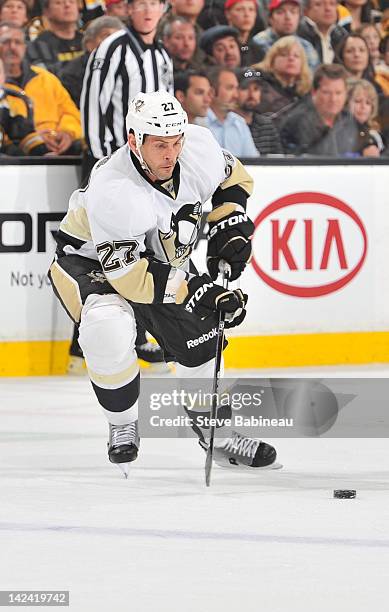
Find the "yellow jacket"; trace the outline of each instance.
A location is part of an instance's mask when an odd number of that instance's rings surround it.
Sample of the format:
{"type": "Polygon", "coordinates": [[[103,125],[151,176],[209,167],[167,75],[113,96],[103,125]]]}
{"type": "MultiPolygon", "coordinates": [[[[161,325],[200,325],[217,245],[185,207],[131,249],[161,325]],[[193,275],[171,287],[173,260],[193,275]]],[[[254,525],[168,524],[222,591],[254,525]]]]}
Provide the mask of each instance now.
{"type": "MultiPolygon", "coordinates": [[[[20,91],[24,91],[33,102],[34,110],[34,123],[37,130],[50,130],[63,131],[68,133],[72,136],[73,140],[81,139],[82,133],[80,113],[67,91],[56,76],[42,68],[31,66],[23,67],[22,88],[9,78],[5,85],[10,88],[20,91]]],[[[12,97],[10,101],[14,113],[19,115],[26,116],[26,109],[22,101],[12,97]]]]}

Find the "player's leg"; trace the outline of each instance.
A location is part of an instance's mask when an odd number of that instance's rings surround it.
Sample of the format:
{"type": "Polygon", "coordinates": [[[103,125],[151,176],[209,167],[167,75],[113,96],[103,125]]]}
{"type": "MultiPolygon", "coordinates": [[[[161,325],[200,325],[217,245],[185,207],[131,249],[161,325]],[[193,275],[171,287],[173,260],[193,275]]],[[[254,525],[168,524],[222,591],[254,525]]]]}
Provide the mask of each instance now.
{"type": "MultiPolygon", "coordinates": [[[[167,354],[174,356],[177,375],[180,379],[181,388],[199,395],[210,397],[214,372],[217,336],[217,316],[202,320],[187,312],[183,307],[174,305],[154,306],[142,306],[135,306],[139,318],[144,316],[148,330],[155,335],[167,354]]],[[[231,416],[231,407],[222,405],[218,411],[218,418],[224,423],[218,430],[218,438],[215,444],[214,460],[220,464],[229,466],[242,465],[253,467],[265,467],[275,463],[276,451],[272,446],[260,440],[247,437],[227,424],[231,416]]],[[[188,410],[187,406],[183,407],[187,414],[192,420],[194,430],[198,436],[200,445],[206,450],[207,444],[208,428],[198,424],[206,424],[206,417],[210,417],[210,405],[199,404],[188,410]]]]}
{"type": "Polygon", "coordinates": [[[54,291],[69,315],[79,326],[79,343],[85,357],[92,386],[109,424],[110,435],[109,450],[109,457],[111,461],[118,463],[131,461],[136,458],[139,442],[137,420],[138,416],[139,370],[135,349],[136,325],[133,310],[126,300],[118,295],[107,281],[102,273],[98,262],[74,255],[70,255],[54,261],[49,271],[49,275],[54,291]]]}
{"type": "Polygon", "coordinates": [[[84,354],[92,386],[109,424],[110,436],[108,453],[110,460],[115,463],[131,462],[136,458],[139,446],[138,421],[139,371],[135,349],[136,329],[135,318],[131,307],[126,300],[118,295],[89,295],[82,310],[79,332],[79,342],[84,354]]]}

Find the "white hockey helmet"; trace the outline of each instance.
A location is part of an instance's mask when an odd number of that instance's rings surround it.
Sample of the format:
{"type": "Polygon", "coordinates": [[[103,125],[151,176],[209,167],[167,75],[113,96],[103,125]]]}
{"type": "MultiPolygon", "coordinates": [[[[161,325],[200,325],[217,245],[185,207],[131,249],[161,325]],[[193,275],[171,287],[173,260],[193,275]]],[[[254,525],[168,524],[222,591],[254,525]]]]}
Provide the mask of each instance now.
{"type": "Polygon", "coordinates": [[[138,150],[142,143],[145,135],[164,136],[177,136],[184,133],[188,123],[188,119],[187,114],[182,107],[179,101],[173,96],[166,92],[160,91],[149,93],[139,93],[130,102],[126,119],[126,124],[127,134],[131,129],[135,134],[138,150]]]}

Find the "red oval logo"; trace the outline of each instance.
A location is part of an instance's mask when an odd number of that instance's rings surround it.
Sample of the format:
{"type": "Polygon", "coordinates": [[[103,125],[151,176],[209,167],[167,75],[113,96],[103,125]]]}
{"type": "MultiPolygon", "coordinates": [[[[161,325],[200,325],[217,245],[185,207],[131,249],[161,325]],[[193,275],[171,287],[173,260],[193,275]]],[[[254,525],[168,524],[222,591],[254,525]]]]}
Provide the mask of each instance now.
{"type": "Polygon", "coordinates": [[[367,235],[366,230],[360,218],[352,208],[344,202],[333,196],[317,192],[300,192],[281,197],[270,204],[255,218],[255,232],[253,238],[253,253],[252,264],[256,272],[263,281],[277,291],[295,297],[317,297],[327,295],[340,289],[350,282],[362,268],[367,252],[367,235]],[[270,242],[266,263],[262,249],[260,263],[255,247],[255,236],[265,228],[266,244],[270,242]],[[294,218],[278,214],[283,208],[296,206],[294,218]],[[291,278],[297,274],[304,281],[300,284],[291,283],[291,278]],[[323,283],[317,284],[318,273],[323,279],[323,283]],[[315,210],[316,216],[312,215],[312,206],[316,206],[315,210]],[[335,266],[337,278],[331,279],[333,275],[335,266]],[[332,209],[333,213],[329,218],[328,209],[332,209]],[[316,280],[312,286],[312,274],[316,280]],[[265,226],[268,221],[270,228],[265,226]],[[342,274],[339,278],[339,269],[342,274]]]}

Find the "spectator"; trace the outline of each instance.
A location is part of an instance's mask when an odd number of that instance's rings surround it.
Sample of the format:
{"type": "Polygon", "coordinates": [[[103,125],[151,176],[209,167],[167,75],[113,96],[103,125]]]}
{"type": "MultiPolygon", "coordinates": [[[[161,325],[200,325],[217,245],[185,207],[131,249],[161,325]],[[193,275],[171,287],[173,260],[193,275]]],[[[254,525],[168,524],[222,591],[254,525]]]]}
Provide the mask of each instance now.
{"type": "MultiPolygon", "coordinates": [[[[227,23],[224,7],[226,0],[205,0],[204,7],[197,19],[197,23],[205,30],[216,25],[226,25],[227,23]]],[[[267,16],[264,2],[260,2],[256,0],[257,8],[257,15],[253,30],[252,35],[264,30],[266,28],[267,16]]]]}
{"type": "Polygon", "coordinates": [[[374,67],[381,63],[381,56],[379,47],[381,38],[379,31],[376,25],[367,23],[366,24],[362,24],[356,33],[360,35],[366,42],[369,52],[371,61],[374,67]]]}
{"type": "Polygon", "coordinates": [[[301,20],[297,33],[303,38],[310,42],[318,54],[321,63],[332,63],[334,59],[336,47],[347,34],[347,30],[337,24],[337,0],[306,0],[305,7],[305,15],[301,20]]]}
{"type": "Polygon", "coordinates": [[[63,85],[67,90],[78,108],[80,107],[80,100],[83,80],[90,53],[99,46],[100,43],[111,34],[125,27],[122,21],[117,17],[101,16],[88,23],[84,34],[82,44],[84,51],[82,55],[66,63],[60,71],[59,77],[63,85]]]}
{"type": "Polygon", "coordinates": [[[78,30],[77,26],[79,18],[79,12],[77,0],[43,0],[43,15],[47,19],[48,25],[47,30],[43,31],[36,39],[29,43],[27,51],[27,58],[30,63],[58,74],[60,69],[64,63],[82,54],[82,33],[78,30]]]}
{"type": "Polygon", "coordinates": [[[95,161],[115,151],[127,141],[125,122],[129,100],[141,91],[146,92],[161,90],[173,92],[173,66],[167,52],[155,39],[157,27],[164,10],[164,2],[159,0],[130,0],[129,9],[130,27],[125,31],[113,34],[102,42],[100,46],[91,54],[84,79],[81,103],[84,131],[89,154],[84,172],[87,176],[95,161]]]}
{"type": "Polygon", "coordinates": [[[315,71],[311,96],[304,99],[285,117],[281,125],[280,133],[285,153],[296,155],[311,155],[335,157],[346,155],[358,150],[359,137],[356,123],[349,112],[344,110],[347,97],[347,73],[343,66],[323,64],[315,71]]]}
{"type": "Polygon", "coordinates": [[[277,123],[284,112],[289,110],[304,96],[310,91],[312,79],[304,50],[295,36],[285,36],[276,41],[267,53],[263,61],[253,67],[262,72],[261,85],[261,102],[259,108],[260,113],[272,113],[272,117],[277,123]]]}
{"type": "Polygon", "coordinates": [[[238,80],[234,71],[230,69],[222,67],[215,67],[209,72],[209,77],[212,87],[212,96],[211,107],[208,112],[206,125],[212,132],[219,144],[238,157],[258,157],[259,154],[255,146],[249,129],[244,119],[235,112],[237,108],[238,98],[238,80]]]}
{"type": "Polygon", "coordinates": [[[0,58],[0,155],[42,155],[46,154],[48,150],[44,143],[42,138],[36,133],[33,125],[32,108],[31,102],[23,92],[17,95],[25,104],[27,117],[16,115],[12,112],[7,95],[10,91],[4,88],[5,76],[3,61],[0,58]]]}
{"type": "Polygon", "coordinates": [[[128,19],[128,0],[105,0],[105,15],[111,17],[117,17],[122,20],[123,23],[127,23],[128,19]]]}
{"type": "Polygon", "coordinates": [[[375,78],[376,82],[380,85],[385,93],[389,90],[389,35],[387,35],[380,41],[380,53],[382,57],[381,63],[375,66],[375,78]]]}
{"type": "Polygon", "coordinates": [[[356,121],[359,132],[359,143],[358,150],[360,154],[365,157],[379,157],[384,148],[382,138],[378,130],[379,126],[377,119],[378,111],[378,95],[373,85],[368,81],[362,79],[353,81],[349,84],[348,103],[348,108],[356,121]]]}
{"type": "Polygon", "coordinates": [[[28,22],[28,9],[27,0],[0,0],[0,22],[6,22],[14,24],[24,28],[28,22]]]}
{"type": "Polygon", "coordinates": [[[270,118],[266,115],[262,115],[257,111],[261,100],[261,90],[260,85],[261,77],[261,73],[251,68],[243,68],[238,73],[239,88],[238,93],[238,107],[236,112],[242,116],[249,128],[256,148],[261,155],[276,154],[282,154],[283,152],[278,131],[270,118]]]}
{"type": "Polygon", "coordinates": [[[175,79],[175,96],[179,101],[187,113],[189,123],[201,123],[196,121],[197,118],[203,118],[207,116],[211,101],[211,84],[205,72],[192,70],[189,70],[184,72],[178,73],[175,79]]]}
{"type": "Polygon", "coordinates": [[[346,28],[349,31],[355,31],[359,29],[363,23],[372,23],[374,18],[373,15],[371,0],[343,0],[339,8],[340,9],[339,16],[339,24],[346,28]]]}
{"type": "Polygon", "coordinates": [[[301,5],[300,0],[270,0],[269,7],[269,27],[255,36],[254,39],[262,48],[265,53],[269,50],[272,45],[280,38],[284,36],[296,35],[307,56],[308,64],[311,70],[315,70],[319,63],[319,58],[317,53],[311,43],[297,35],[297,32],[301,17],[301,5]]]}
{"type": "Polygon", "coordinates": [[[197,46],[196,33],[193,23],[185,17],[172,17],[171,20],[166,21],[162,29],[162,41],[169,54],[173,61],[173,66],[174,72],[198,68],[200,64],[194,58],[197,46]]]}
{"type": "Polygon", "coordinates": [[[197,19],[204,6],[204,0],[170,0],[170,12],[172,16],[177,16],[184,17],[190,21],[193,25],[197,25],[197,19]]]}
{"type": "MultiPolygon", "coordinates": [[[[338,63],[342,63],[351,76],[355,78],[369,80],[376,88],[378,93],[382,93],[383,90],[380,84],[376,81],[374,68],[370,59],[369,51],[366,40],[354,32],[345,37],[337,49],[336,60],[338,63]]],[[[383,93],[389,95],[389,89],[383,93]]]]}
{"type": "Polygon", "coordinates": [[[240,47],[238,39],[239,32],[234,27],[223,25],[218,25],[206,30],[201,36],[199,40],[199,47],[207,54],[206,63],[220,66],[232,69],[241,66],[241,60],[240,47]]]}
{"type": "Polygon", "coordinates": [[[224,7],[227,23],[238,30],[238,41],[240,45],[241,62],[241,66],[248,66],[263,59],[265,53],[261,47],[252,39],[252,32],[256,22],[258,9],[256,0],[226,0],[224,7]]]}
{"type": "MultiPolygon", "coordinates": [[[[63,86],[56,76],[41,68],[29,65],[25,60],[26,47],[23,29],[11,24],[0,24],[0,54],[4,63],[6,75],[6,86],[18,92],[24,91],[33,102],[34,112],[34,123],[49,151],[55,155],[80,153],[80,140],[82,135],[79,111],[63,86]]],[[[12,100],[12,107],[15,113],[26,116],[25,105],[16,98],[12,100]]]]}

